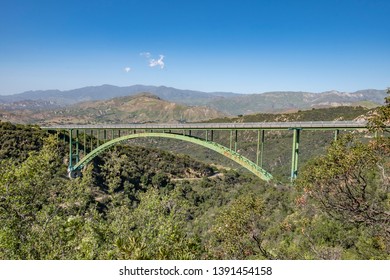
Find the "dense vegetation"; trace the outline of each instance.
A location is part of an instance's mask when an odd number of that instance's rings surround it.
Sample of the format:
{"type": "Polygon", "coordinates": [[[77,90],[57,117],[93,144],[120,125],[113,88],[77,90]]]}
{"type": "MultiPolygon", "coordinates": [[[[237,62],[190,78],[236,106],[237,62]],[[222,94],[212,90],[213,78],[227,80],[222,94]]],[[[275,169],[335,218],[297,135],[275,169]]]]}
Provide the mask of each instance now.
{"type": "Polygon", "coordinates": [[[322,108],[318,109],[314,108],[310,110],[299,110],[298,112],[292,113],[277,114],[263,113],[244,115],[240,115],[236,117],[229,117],[213,119],[206,121],[211,123],[216,122],[225,122],[229,123],[234,122],[269,122],[292,121],[322,121],[345,120],[352,120],[369,112],[369,109],[359,106],[354,107],[346,106],[338,106],[340,107],[328,108],[322,108]]]}
{"type": "MultiPolygon", "coordinates": [[[[83,177],[72,180],[66,177],[66,144],[36,128],[0,122],[0,134],[2,138],[0,165],[0,259],[390,259],[390,145],[388,137],[380,137],[367,143],[348,135],[333,143],[323,155],[312,158],[301,171],[299,179],[293,185],[262,182],[252,175],[207,165],[189,157],[136,146],[118,146],[97,158],[83,173],[83,177]]],[[[386,110],[378,110],[376,118],[389,119],[386,110]]],[[[373,128],[380,127],[380,119],[373,128]]]]}

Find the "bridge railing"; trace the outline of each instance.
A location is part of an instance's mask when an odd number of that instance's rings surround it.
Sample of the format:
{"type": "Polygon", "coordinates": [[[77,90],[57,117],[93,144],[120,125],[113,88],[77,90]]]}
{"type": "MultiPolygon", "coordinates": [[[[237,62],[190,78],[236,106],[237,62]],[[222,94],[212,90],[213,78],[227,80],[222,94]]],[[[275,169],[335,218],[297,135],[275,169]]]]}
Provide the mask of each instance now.
{"type": "Polygon", "coordinates": [[[107,124],[85,125],[62,125],[47,127],[41,127],[44,129],[172,129],[226,129],[290,129],[295,128],[318,129],[339,129],[360,128],[364,129],[367,125],[367,121],[313,121],[309,122],[259,122],[237,123],[202,123],[168,124],[153,124],[149,123],[145,124],[107,124]]]}

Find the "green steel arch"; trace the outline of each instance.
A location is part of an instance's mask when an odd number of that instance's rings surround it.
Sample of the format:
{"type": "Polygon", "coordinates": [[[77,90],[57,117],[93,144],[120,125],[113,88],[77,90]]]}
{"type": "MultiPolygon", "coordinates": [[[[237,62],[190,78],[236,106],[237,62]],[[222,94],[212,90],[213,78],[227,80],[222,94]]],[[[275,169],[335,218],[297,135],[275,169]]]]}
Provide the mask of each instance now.
{"type": "Polygon", "coordinates": [[[140,133],[132,134],[116,138],[105,143],[101,145],[92,151],[84,157],[74,166],[69,168],[69,175],[73,177],[74,172],[78,172],[85,166],[95,157],[104,151],[118,143],[131,139],[137,138],[156,137],[168,138],[180,140],[189,142],[203,146],[219,153],[223,155],[236,162],[250,171],[263,180],[268,181],[272,179],[272,175],[250,160],[236,152],[215,142],[207,141],[196,137],[178,134],[170,133],[152,132],[148,133],[140,133]]]}

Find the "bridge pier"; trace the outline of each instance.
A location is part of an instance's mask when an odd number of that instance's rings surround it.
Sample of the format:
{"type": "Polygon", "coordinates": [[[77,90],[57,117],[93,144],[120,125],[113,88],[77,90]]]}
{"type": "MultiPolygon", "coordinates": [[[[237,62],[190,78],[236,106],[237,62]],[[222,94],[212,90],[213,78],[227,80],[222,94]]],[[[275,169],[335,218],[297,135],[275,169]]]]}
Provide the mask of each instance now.
{"type": "Polygon", "coordinates": [[[265,131],[263,130],[258,130],[258,138],[257,145],[256,160],[256,164],[262,168],[263,162],[264,143],[265,141],[265,131]]]}
{"type": "Polygon", "coordinates": [[[81,176],[82,174],[81,170],[72,170],[68,168],[68,176],[70,179],[74,179],[81,176]]]}
{"type": "Polygon", "coordinates": [[[340,133],[339,129],[336,129],[334,132],[334,141],[337,141],[339,137],[339,133],[340,133]]]}
{"type": "Polygon", "coordinates": [[[234,151],[237,152],[237,148],[238,136],[238,130],[235,130],[235,138],[234,147],[234,151]]]}
{"type": "Polygon", "coordinates": [[[75,146],[76,151],[75,160],[76,164],[78,163],[79,159],[79,130],[76,130],[76,144],[75,142],[76,148],[75,146]]]}
{"type": "Polygon", "coordinates": [[[73,130],[71,129],[69,129],[69,158],[68,171],[73,169],[73,146],[72,148],[73,144],[72,138],[73,130]]]}
{"type": "Polygon", "coordinates": [[[298,173],[298,162],[299,150],[300,134],[301,128],[293,128],[293,137],[292,152],[291,171],[291,183],[297,177],[298,173]]]}

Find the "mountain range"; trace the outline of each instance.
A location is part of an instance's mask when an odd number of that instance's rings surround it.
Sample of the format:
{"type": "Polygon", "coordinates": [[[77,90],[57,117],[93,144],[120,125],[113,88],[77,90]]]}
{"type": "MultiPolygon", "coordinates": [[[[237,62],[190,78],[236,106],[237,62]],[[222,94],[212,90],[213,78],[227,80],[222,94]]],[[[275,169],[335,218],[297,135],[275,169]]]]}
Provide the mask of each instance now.
{"type": "Polygon", "coordinates": [[[134,95],[143,92],[149,92],[163,99],[174,102],[182,102],[188,105],[202,105],[202,100],[208,101],[214,98],[227,98],[239,95],[241,95],[236,93],[222,92],[210,92],[212,93],[189,90],[183,90],[170,87],[162,86],[157,87],[155,86],[135,85],[131,86],[121,87],[110,85],[103,85],[99,86],[93,86],[64,91],[56,90],[46,90],[28,91],[18,94],[0,96],[0,102],[5,103],[10,103],[27,100],[41,100],[54,102],[61,106],[73,104],[86,101],[105,100],[117,97],[134,95]]]}
{"type": "Polygon", "coordinates": [[[53,109],[76,104],[82,102],[104,100],[126,96],[133,96],[142,92],[148,92],[164,100],[189,106],[206,106],[229,115],[251,114],[260,112],[265,113],[283,112],[296,111],[302,109],[329,107],[361,105],[368,107],[374,107],[382,104],[386,95],[386,91],[373,89],[361,90],[354,92],[348,92],[330,91],[318,93],[306,92],[283,91],[252,94],[242,94],[230,92],[207,92],[188,90],[184,90],[163,86],[158,87],[154,86],[136,85],[123,87],[108,85],[93,86],[70,90],[63,91],[57,90],[51,90],[29,91],[18,94],[0,96],[0,109],[7,110],[28,109],[32,110],[53,109]]]}
{"type": "Polygon", "coordinates": [[[16,123],[47,125],[62,124],[74,124],[129,123],[156,123],[160,122],[167,123],[194,122],[204,121],[209,119],[225,117],[226,115],[212,108],[203,106],[188,106],[164,100],[155,95],[148,93],[142,93],[132,96],[118,97],[107,100],[86,101],[64,107],[36,110],[30,109],[0,110],[0,119],[16,123]]]}

